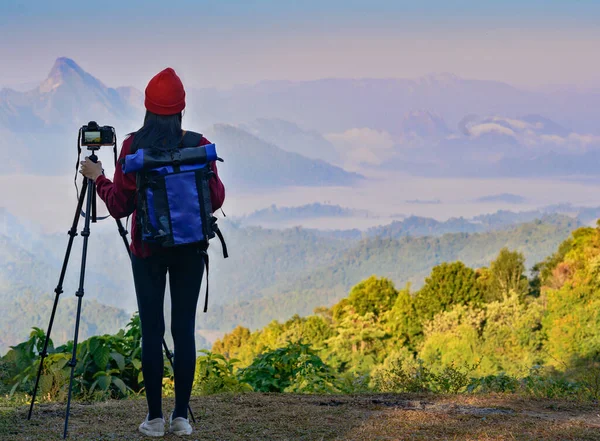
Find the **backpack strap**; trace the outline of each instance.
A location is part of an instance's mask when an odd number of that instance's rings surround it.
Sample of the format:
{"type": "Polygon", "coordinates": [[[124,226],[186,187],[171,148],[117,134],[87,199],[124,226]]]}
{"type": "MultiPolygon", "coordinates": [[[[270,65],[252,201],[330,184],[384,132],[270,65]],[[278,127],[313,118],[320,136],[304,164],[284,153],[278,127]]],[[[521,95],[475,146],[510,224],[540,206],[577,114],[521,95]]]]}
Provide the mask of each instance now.
{"type": "Polygon", "coordinates": [[[201,251],[206,269],[206,288],[205,299],[204,310],[205,314],[207,312],[208,304],[209,282],[209,256],[207,250],[201,250],[201,251]]]}
{"type": "Polygon", "coordinates": [[[215,230],[216,234],[221,242],[223,253],[224,258],[228,258],[228,253],[226,244],[222,233],[218,227],[216,227],[215,230]]]}
{"type": "Polygon", "coordinates": [[[194,147],[199,146],[200,143],[203,137],[203,135],[199,133],[191,131],[184,131],[184,133],[180,144],[179,147],[194,147]]]}

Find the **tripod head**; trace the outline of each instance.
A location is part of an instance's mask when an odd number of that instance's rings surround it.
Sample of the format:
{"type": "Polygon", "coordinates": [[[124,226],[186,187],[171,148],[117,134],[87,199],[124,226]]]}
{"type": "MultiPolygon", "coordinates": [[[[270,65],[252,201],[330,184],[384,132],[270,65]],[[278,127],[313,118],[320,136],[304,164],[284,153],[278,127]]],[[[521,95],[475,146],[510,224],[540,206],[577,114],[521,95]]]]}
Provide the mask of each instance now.
{"type": "Polygon", "coordinates": [[[100,147],[93,147],[89,146],[88,145],[87,150],[91,152],[91,154],[88,158],[93,162],[95,163],[98,161],[98,157],[96,155],[96,151],[100,150],[100,147]]]}

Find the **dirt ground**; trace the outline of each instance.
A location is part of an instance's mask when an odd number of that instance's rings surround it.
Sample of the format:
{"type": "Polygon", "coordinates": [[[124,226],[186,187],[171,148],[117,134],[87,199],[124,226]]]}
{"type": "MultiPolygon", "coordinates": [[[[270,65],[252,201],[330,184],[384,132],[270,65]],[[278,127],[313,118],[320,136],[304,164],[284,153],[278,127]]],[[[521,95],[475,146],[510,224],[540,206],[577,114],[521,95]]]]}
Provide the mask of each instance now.
{"type": "MultiPolygon", "coordinates": [[[[600,406],[596,403],[577,403],[562,401],[525,399],[511,396],[440,396],[411,394],[321,395],[305,395],[249,393],[245,394],[192,397],[191,406],[197,422],[192,424],[195,432],[184,439],[195,440],[268,440],[272,441],[295,440],[353,440],[360,441],[391,440],[545,440],[600,440],[600,406]]],[[[146,437],[137,432],[138,425],[145,418],[146,406],[144,398],[90,404],[74,403],[69,421],[69,440],[120,441],[155,439],[146,437]]],[[[0,408],[0,441],[44,441],[62,439],[66,404],[37,404],[31,421],[26,420],[28,407],[12,408],[0,408]]],[[[173,399],[164,399],[163,408],[166,416],[173,405],[173,399]]],[[[166,433],[163,439],[174,440],[180,438],[166,433]]]]}

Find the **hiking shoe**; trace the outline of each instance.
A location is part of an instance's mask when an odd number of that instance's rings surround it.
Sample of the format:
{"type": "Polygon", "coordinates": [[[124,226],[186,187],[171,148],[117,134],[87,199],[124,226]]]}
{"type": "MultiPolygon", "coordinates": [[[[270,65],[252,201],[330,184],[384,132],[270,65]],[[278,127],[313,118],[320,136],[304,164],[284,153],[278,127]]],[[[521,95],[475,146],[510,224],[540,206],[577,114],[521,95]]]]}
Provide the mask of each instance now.
{"type": "Polygon", "coordinates": [[[173,419],[173,415],[171,415],[170,420],[170,425],[169,432],[179,436],[184,435],[190,435],[193,431],[192,427],[189,423],[188,419],[180,417],[173,419]]]}
{"type": "Polygon", "coordinates": [[[139,431],[145,435],[155,437],[164,436],[165,430],[164,426],[166,421],[162,418],[156,418],[152,420],[148,421],[148,416],[147,414],[145,421],[139,425],[139,431]]]}

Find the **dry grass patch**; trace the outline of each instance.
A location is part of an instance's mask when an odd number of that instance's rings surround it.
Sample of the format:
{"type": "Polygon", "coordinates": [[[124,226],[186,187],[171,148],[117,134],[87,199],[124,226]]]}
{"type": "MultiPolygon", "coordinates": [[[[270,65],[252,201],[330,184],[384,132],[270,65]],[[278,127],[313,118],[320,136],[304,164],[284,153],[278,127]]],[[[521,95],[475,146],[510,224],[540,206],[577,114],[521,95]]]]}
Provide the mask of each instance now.
{"type": "MultiPolygon", "coordinates": [[[[600,440],[600,411],[597,405],[551,400],[535,400],[499,395],[473,396],[448,396],[413,394],[320,395],[302,395],[249,393],[245,394],[193,397],[191,405],[198,422],[194,425],[195,431],[189,440],[268,440],[272,441],[295,440],[354,440],[358,441],[389,440],[545,440],[600,440]]],[[[146,408],[145,399],[134,399],[91,404],[73,403],[68,439],[103,441],[113,440],[128,441],[148,439],[137,432],[137,427],[145,416],[146,408]]],[[[5,441],[45,441],[62,439],[65,404],[45,404],[36,406],[32,421],[26,421],[27,407],[0,409],[0,440],[5,441]]],[[[173,405],[172,399],[166,399],[163,407],[166,413],[173,405]]],[[[164,439],[180,439],[171,435],[165,435],[164,439]]]]}

